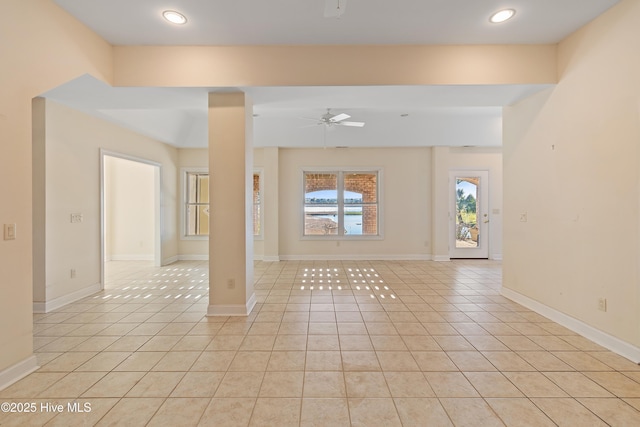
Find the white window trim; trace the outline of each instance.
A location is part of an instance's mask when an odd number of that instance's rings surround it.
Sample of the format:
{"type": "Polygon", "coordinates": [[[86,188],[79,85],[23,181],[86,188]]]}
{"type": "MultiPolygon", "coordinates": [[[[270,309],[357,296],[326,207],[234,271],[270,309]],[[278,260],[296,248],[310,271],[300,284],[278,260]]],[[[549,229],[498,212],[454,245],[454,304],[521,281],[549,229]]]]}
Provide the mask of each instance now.
{"type": "Polygon", "coordinates": [[[255,168],[252,173],[259,175],[259,182],[260,202],[259,207],[260,205],[260,234],[256,235],[254,233],[254,240],[264,240],[264,168],[255,168]]]}
{"type": "MultiPolygon", "coordinates": [[[[383,202],[384,198],[383,189],[383,168],[378,166],[366,167],[356,167],[340,166],[338,167],[304,167],[300,169],[301,197],[299,204],[301,215],[300,240],[315,241],[356,241],[379,240],[384,240],[384,215],[383,202]],[[376,172],[378,177],[377,180],[378,200],[377,204],[378,210],[378,235],[305,235],[305,216],[304,212],[305,202],[305,173],[334,173],[341,174],[353,172],[376,172]]],[[[340,198],[340,189],[338,189],[338,198],[340,198]]]]}
{"type": "Polygon", "coordinates": [[[185,167],[180,169],[181,179],[181,191],[182,193],[180,211],[181,211],[180,218],[180,240],[189,241],[199,241],[208,240],[210,236],[190,236],[186,234],[187,227],[186,220],[186,210],[188,193],[187,192],[187,178],[186,180],[187,173],[209,173],[209,169],[201,167],[185,167]]]}

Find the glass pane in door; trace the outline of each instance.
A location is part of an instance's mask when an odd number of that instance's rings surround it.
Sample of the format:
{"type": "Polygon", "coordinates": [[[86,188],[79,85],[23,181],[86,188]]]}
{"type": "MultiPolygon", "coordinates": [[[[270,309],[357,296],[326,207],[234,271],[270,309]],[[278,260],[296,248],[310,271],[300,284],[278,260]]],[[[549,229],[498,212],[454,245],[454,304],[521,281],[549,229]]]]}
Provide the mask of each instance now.
{"type": "Polygon", "coordinates": [[[456,248],[477,248],[479,243],[478,207],[478,195],[479,177],[456,177],[455,195],[456,199],[455,238],[456,248]]]}

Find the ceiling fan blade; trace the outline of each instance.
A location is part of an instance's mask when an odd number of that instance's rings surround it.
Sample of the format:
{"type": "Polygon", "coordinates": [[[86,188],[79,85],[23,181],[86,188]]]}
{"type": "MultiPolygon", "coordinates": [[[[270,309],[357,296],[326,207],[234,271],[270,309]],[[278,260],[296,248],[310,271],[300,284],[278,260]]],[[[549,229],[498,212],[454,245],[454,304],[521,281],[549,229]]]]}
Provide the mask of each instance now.
{"type": "Polygon", "coordinates": [[[332,18],[334,17],[339,18],[345,13],[346,9],[346,0],[325,0],[325,5],[324,18],[332,18]]]}
{"type": "Polygon", "coordinates": [[[318,118],[303,117],[301,116],[297,118],[299,118],[300,119],[309,120],[316,121],[317,123],[318,119],[318,118]]]}
{"type": "Polygon", "coordinates": [[[341,113],[329,118],[328,120],[331,122],[338,122],[346,119],[351,117],[350,115],[343,113],[341,113]]]}
{"type": "Polygon", "coordinates": [[[337,124],[345,126],[358,127],[362,127],[366,124],[363,122],[355,122],[347,121],[349,122],[342,121],[344,122],[336,123],[337,124]]]}

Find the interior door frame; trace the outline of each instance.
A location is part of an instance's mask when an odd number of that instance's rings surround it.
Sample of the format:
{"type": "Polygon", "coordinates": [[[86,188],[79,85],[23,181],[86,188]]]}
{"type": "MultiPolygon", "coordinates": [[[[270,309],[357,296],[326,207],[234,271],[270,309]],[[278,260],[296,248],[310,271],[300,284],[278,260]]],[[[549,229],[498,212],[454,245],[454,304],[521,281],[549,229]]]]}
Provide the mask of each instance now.
{"type": "Polygon", "coordinates": [[[162,206],[162,190],[161,186],[162,164],[157,162],[121,153],[100,149],[100,232],[101,286],[104,290],[105,276],[106,240],[106,216],[105,211],[106,207],[105,192],[105,157],[112,157],[142,163],[154,167],[154,266],[162,266],[162,231],[163,218],[161,206],[162,206]]]}
{"type": "Polygon", "coordinates": [[[489,237],[490,229],[490,207],[489,170],[485,169],[452,169],[449,173],[449,255],[451,259],[463,259],[467,258],[484,259],[489,259],[490,250],[489,249],[490,241],[489,237]],[[478,187],[477,221],[479,228],[478,248],[456,248],[456,178],[463,176],[478,176],[480,179],[478,187]]]}

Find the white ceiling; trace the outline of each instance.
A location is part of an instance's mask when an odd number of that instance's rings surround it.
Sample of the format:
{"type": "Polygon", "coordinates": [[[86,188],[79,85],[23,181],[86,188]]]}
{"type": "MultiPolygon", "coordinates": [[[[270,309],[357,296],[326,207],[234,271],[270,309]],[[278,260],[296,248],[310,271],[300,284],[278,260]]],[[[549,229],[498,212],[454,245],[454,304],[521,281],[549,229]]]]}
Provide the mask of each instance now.
{"type": "MultiPolygon", "coordinates": [[[[619,1],[617,0],[347,0],[346,13],[339,19],[323,17],[325,5],[325,0],[53,0],[113,45],[136,45],[357,44],[457,44],[556,43],[619,1]],[[161,12],[167,9],[179,10],[189,17],[187,25],[178,28],[163,21],[161,12]],[[488,18],[491,13],[504,7],[517,9],[516,17],[502,25],[489,24],[488,18]]],[[[422,145],[479,146],[501,146],[501,108],[548,87],[548,85],[505,85],[499,86],[267,87],[237,88],[248,92],[254,103],[254,146],[418,146],[422,145]],[[320,117],[330,106],[333,112],[347,112],[353,120],[367,122],[364,128],[340,127],[326,130],[301,117],[320,117]]],[[[44,96],[178,147],[207,147],[207,92],[221,88],[113,88],[89,76],[84,76],[48,92],[44,96]]]]}

